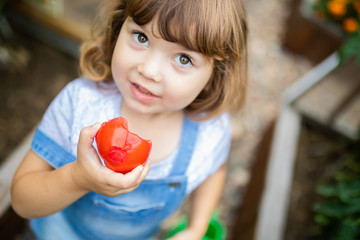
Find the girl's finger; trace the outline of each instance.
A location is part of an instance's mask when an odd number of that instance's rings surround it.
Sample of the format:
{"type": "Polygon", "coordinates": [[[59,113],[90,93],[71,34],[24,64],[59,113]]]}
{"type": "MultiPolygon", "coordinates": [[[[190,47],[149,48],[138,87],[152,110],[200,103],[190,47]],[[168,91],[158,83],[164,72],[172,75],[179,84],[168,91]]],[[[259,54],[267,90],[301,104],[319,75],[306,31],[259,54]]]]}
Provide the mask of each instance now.
{"type": "Polygon", "coordinates": [[[81,130],[79,138],[79,144],[82,145],[88,146],[92,145],[95,136],[101,125],[100,123],[96,123],[90,126],[86,127],[85,127],[81,130]]]}
{"type": "Polygon", "coordinates": [[[146,164],[144,168],[144,166],[140,165],[127,174],[124,174],[113,172],[108,176],[110,185],[111,185],[120,189],[125,189],[137,187],[141,182],[147,174],[149,170],[149,168],[146,164]]]}
{"type": "Polygon", "coordinates": [[[144,167],[143,171],[142,171],[140,176],[137,181],[137,184],[139,184],[144,180],[148,173],[150,169],[150,165],[149,162],[146,162],[144,166],[144,167]]]}

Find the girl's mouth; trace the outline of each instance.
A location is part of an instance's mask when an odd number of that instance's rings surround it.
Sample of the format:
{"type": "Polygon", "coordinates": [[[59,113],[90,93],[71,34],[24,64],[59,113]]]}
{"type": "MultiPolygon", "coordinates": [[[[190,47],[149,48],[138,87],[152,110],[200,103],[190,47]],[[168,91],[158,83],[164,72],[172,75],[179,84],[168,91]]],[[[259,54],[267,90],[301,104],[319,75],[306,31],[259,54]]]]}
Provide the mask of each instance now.
{"type": "Polygon", "coordinates": [[[156,95],[152,93],[152,92],[138,84],[135,83],[131,83],[130,88],[131,91],[133,96],[137,99],[143,102],[151,102],[156,100],[159,99],[159,96],[156,95]]]}
{"type": "Polygon", "coordinates": [[[156,97],[156,95],[155,95],[147,89],[135,83],[132,83],[137,90],[146,95],[152,96],[156,97]]]}

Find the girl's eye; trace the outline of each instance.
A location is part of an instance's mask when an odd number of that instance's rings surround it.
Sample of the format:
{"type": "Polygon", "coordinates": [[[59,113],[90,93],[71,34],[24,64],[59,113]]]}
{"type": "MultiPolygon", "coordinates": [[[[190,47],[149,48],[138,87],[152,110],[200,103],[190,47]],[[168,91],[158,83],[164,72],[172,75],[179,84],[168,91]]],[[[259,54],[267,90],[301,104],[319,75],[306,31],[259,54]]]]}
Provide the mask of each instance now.
{"type": "Polygon", "coordinates": [[[133,36],[135,40],[136,41],[141,44],[147,46],[148,46],[148,41],[147,36],[143,33],[135,32],[133,35],[133,36]]]}
{"type": "Polygon", "coordinates": [[[190,57],[184,54],[179,54],[175,59],[176,62],[184,66],[187,66],[192,64],[190,57]]]}

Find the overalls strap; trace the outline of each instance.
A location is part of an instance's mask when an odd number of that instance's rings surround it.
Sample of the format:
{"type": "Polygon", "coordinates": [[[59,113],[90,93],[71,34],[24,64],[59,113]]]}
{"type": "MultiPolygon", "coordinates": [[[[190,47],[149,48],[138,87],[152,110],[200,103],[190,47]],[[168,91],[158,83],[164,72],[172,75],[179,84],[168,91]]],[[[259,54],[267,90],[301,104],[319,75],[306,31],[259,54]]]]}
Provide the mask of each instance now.
{"type": "Polygon", "coordinates": [[[186,172],[192,157],[195,146],[198,133],[199,126],[198,122],[191,121],[185,117],[184,118],[182,132],[179,148],[178,154],[172,169],[169,176],[185,175],[186,172]]]}

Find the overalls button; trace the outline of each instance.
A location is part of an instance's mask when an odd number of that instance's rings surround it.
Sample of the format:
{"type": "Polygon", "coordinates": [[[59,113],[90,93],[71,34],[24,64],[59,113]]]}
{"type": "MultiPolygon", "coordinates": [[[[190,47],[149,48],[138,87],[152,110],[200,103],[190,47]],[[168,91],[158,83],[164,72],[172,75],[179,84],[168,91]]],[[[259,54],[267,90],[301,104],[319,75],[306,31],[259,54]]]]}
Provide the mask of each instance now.
{"type": "Polygon", "coordinates": [[[176,187],[180,186],[180,183],[178,182],[173,182],[168,185],[171,187],[176,187]]]}

